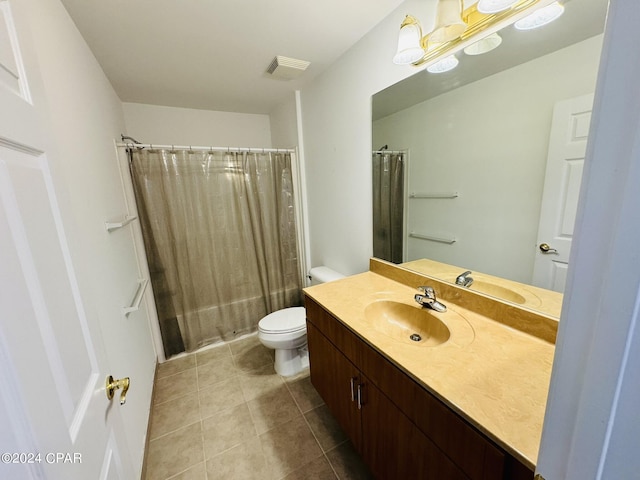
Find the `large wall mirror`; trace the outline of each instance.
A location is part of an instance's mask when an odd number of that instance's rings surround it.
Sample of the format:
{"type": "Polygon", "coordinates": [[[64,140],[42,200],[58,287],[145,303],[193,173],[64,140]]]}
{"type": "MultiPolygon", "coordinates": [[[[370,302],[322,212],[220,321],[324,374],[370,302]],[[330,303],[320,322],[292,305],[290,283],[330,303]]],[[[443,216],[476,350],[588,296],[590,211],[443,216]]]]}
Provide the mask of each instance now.
{"type": "MultiPolygon", "coordinates": [[[[501,46],[483,55],[468,55],[458,51],[459,67],[439,75],[421,71],[373,96],[373,105],[374,255],[420,270],[427,262],[432,268],[422,272],[433,274],[436,265],[454,265],[454,269],[443,274],[443,280],[456,282],[456,270],[468,270],[530,287],[562,293],[564,286],[600,55],[608,0],[567,0],[564,14],[552,24],[524,32],[509,26],[500,31],[501,46]]],[[[500,296],[499,287],[487,280],[484,293],[500,296]]],[[[562,297],[550,311],[558,315],[562,297]]],[[[503,299],[521,303],[516,297],[503,299]]]]}

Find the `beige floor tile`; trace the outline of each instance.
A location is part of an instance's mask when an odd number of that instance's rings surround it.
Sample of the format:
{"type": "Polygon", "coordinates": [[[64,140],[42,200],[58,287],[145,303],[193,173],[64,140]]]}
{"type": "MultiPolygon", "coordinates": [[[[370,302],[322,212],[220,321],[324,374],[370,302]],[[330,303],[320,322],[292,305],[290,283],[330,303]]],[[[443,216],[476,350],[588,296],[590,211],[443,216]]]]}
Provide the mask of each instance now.
{"type": "Polygon", "coordinates": [[[259,435],[268,431],[301,415],[291,395],[283,384],[278,389],[266,394],[257,397],[251,401],[247,402],[256,430],[259,435]]]}
{"type": "Polygon", "coordinates": [[[206,465],[207,469],[208,480],[264,480],[277,479],[269,472],[267,463],[263,453],[259,439],[254,437],[208,460],[206,465]]]}
{"type": "Polygon", "coordinates": [[[239,379],[245,400],[249,401],[266,394],[279,390],[283,385],[283,381],[281,377],[276,374],[273,365],[266,365],[260,368],[239,373],[239,379]]]}
{"type": "Polygon", "coordinates": [[[250,438],[256,436],[256,431],[246,404],[241,405],[225,410],[207,418],[202,421],[205,458],[209,459],[224,451],[242,443],[246,441],[250,438]]]}
{"type": "Polygon", "coordinates": [[[229,348],[230,348],[233,355],[238,355],[244,351],[251,348],[255,345],[260,343],[258,338],[258,334],[257,333],[250,335],[243,338],[228,343],[229,348]]]}
{"type": "Polygon", "coordinates": [[[214,347],[199,351],[195,354],[196,362],[198,366],[227,357],[231,357],[231,351],[227,343],[214,347]]]}
{"type": "Polygon", "coordinates": [[[274,363],[275,351],[266,347],[260,343],[257,334],[238,341],[230,343],[230,346],[236,366],[243,371],[253,370],[260,367],[274,363]]]}
{"type": "Polygon", "coordinates": [[[346,441],[348,438],[331,413],[325,404],[306,413],[305,417],[311,429],[322,449],[326,452],[346,441]]]}
{"type": "Polygon", "coordinates": [[[199,366],[197,368],[198,385],[200,389],[204,388],[228,379],[238,374],[238,371],[233,362],[231,356],[218,359],[199,366]]]}
{"type": "Polygon", "coordinates": [[[286,476],[283,480],[334,480],[337,478],[331,466],[324,455],[305,465],[286,476]]]}
{"type": "Polygon", "coordinates": [[[211,386],[200,389],[199,393],[201,418],[204,419],[226,409],[245,403],[238,377],[233,377],[211,386]]]}
{"type": "Polygon", "coordinates": [[[152,410],[151,416],[150,439],[152,440],[182,427],[198,422],[200,418],[198,394],[195,392],[154,406],[152,410]]]}
{"type": "Polygon", "coordinates": [[[303,413],[311,410],[323,404],[324,402],[316,390],[311,383],[309,375],[292,382],[285,382],[298,406],[303,413]]]}
{"type": "Polygon", "coordinates": [[[175,476],[171,477],[167,480],[207,480],[206,470],[206,466],[204,462],[202,462],[175,476]]]}
{"type": "Polygon", "coordinates": [[[190,369],[159,379],[156,381],[154,393],[154,403],[159,404],[188,394],[197,391],[197,383],[196,368],[190,368],[190,369]]]}
{"type": "Polygon", "coordinates": [[[147,457],[147,467],[146,476],[148,480],[163,480],[183,471],[204,461],[202,439],[201,422],[196,423],[180,429],[169,434],[149,442],[149,449],[147,457]]]}
{"type": "Polygon", "coordinates": [[[243,480],[258,478],[262,480],[311,480],[348,479],[372,478],[351,445],[347,441],[310,382],[307,371],[290,378],[278,377],[273,368],[273,351],[264,348],[255,335],[229,344],[209,349],[159,365],[152,408],[146,479],[154,480],[202,480],[206,479],[243,480]]]}
{"type": "Polygon", "coordinates": [[[326,453],[328,459],[337,475],[340,480],[374,480],[372,476],[359,455],[355,450],[351,442],[345,442],[326,453]]]}
{"type": "Polygon", "coordinates": [[[158,365],[157,378],[163,378],[187,370],[196,366],[194,354],[172,359],[158,365]]]}
{"type": "Polygon", "coordinates": [[[274,472],[277,478],[281,478],[309,463],[321,456],[322,452],[319,446],[303,418],[300,416],[260,436],[263,451],[270,471],[274,472]]]}

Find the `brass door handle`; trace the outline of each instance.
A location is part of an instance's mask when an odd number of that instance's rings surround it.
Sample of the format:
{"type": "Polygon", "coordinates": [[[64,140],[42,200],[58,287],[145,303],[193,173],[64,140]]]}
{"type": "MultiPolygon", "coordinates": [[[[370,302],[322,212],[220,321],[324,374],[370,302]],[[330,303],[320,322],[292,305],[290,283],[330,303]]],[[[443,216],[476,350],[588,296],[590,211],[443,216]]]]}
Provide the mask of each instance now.
{"type": "Polygon", "coordinates": [[[552,248],[546,243],[541,243],[539,246],[540,251],[545,254],[558,254],[558,252],[556,249],[552,248]]]}
{"type": "Polygon", "coordinates": [[[123,379],[114,380],[113,376],[109,375],[106,379],[106,395],[109,400],[113,399],[116,390],[122,388],[120,399],[120,404],[124,405],[126,401],[126,395],[128,391],[130,385],[130,381],[129,377],[121,378],[123,379]]]}

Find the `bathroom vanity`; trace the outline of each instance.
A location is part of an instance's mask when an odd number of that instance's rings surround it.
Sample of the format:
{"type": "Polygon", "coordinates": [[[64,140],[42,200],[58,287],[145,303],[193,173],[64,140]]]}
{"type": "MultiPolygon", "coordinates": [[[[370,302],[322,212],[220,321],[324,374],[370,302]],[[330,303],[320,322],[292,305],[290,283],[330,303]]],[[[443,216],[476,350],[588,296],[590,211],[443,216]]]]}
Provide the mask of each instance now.
{"type": "Polygon", "coordinates": [[[554,347],[555,332],[552,319],[472,293],[384,262],[372,260],[371,271],[342,280],[305,289],[311,381],[376,478],[383,479],[413,478],[456,479],[533,479],[537,457],[554,347]],[[422,308],[412,299],[418,285],[432,285],[449,309],[441,314],[422,308]],[[508,324],[501,322],[498,317],[507,318],[508,324]]]}

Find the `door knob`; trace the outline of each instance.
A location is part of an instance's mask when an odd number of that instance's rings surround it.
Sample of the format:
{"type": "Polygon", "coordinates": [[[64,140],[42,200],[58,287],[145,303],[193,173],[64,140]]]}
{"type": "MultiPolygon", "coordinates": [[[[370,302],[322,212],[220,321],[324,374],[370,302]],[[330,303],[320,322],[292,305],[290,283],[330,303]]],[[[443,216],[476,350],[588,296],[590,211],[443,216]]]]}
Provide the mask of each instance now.
{"type": "Polygon", "coordinates": [[[129,376],[121,379],[114,380],[113,376],[109,375],[106,379],[106,395],[109,400],[113,399],[116,390],[122,388],[120,399],[120,404],[124,405],[126,401],[126,395],[128,391],[130,385],[130,381],[129,376]]]}
{"type": "Polygon", "coordinates": [[[546,243],[541,243],[539,246],[540,251],[545,254],[549,254],[553,253],[554,254],[558,254],[558,252],[556,249],[552,248],[546,243]]]}

